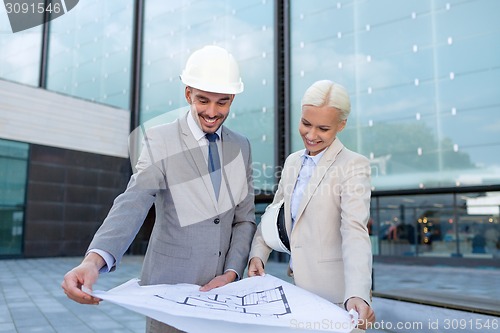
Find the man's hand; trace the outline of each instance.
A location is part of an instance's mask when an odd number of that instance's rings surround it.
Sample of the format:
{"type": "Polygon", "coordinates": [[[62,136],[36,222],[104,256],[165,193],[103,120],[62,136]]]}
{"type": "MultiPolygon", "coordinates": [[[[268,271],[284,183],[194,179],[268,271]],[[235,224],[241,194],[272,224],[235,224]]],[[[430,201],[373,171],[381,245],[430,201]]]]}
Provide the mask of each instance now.
{"type": "Polygon", "coordinates": [[[82,290],[82,286],[91,292],[93,284],[98,280],[99,271],[105,264],[104,260],[97,253],[89,253],[84,259],[81,264],[68,272],[64,277],[64,279],[61,285],[67,297],[78,303],[85,304],[99,304],[100,300],[83,291],[82,290]]]}
{"type": "Polygon", "coordinates": [[[221,287],[229,283],[234,281],[236,279],[237,275],[234,271],[228,271],[223,274],[215,277],[208,283],[200,288],[199,290],[205,292],[211,290],[211,289],[221,287]]]}
{"type": "Polygon", "coordinates": [[[248,276],[250,277],[257,276],[261,276],[265,275],[264,266],[264,265],[261,259],[257,257],[253,257],[250,261],[249,263],[248,272],[248,276]]]}
{"type": "Polygon", "coordinates": [[[358,312],[359,316],[357,329],[358,328],[362,330],[365,330],[371,327],[371,326],[375,321],[375,315],[373,309],[362,299],[358,297],[352,297],[347,301],[346,306],[347,311],[353,309],[358,312]]]}

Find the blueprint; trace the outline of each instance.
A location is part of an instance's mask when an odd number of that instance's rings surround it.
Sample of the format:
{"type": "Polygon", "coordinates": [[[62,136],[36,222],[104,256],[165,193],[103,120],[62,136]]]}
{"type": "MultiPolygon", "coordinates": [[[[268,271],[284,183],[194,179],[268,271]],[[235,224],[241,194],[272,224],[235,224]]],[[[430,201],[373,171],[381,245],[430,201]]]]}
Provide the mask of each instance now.
{"type": "Polygon", "coordinates": [[[252,315],[257,317],[264,316],[274,316],[279,317],[291,313],[282,285],[268,290],[257,291],[242,295],[223,294],[219,292],[215,294],[202,293],[185,296],[182,295],[176,299],[167,292],[155,295],[155,296],[168,301],[199,308],[214,310],[235,312],[252,315]]]}
{"type": "Polygon", "coordinates": [[[356,319],[346,311],[318,296],[268,274],[264,276],[247,278],[207,292],[199,291],[200,286],[187,284],[140,286],[138,279],[133,279],[109,291],[95,291],[92,295],[176,327],[187,332],[197,333],[214,332],[236,332],[241,333],[261,331],[284,332],[350,332],[356,319]]]}

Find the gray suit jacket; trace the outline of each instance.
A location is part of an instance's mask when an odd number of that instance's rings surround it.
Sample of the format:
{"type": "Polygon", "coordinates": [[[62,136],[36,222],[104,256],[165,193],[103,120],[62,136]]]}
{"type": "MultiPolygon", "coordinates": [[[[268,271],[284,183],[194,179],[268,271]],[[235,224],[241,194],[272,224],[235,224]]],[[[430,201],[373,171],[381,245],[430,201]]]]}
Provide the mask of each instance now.
{"type": "Polygon", "coordinates": [[[255,224],[250,145],[247,139],[223,126],[221,135],[222,153],[222,180],[219,201],[215,196],[207,166],[206,155],[193,136],[187,124],[189,113],[174,122],[154,127],[147,131],[142,151],[137,164],[137,172],[132,176],[125,192],[117,197],[106,219],[94,237],[89,247],[104,250],[113,255],[118,264],[139,230],[149,210],[154,202],[156,213],[156,219],[145,257],[140,281],[143,285],[165,283],[191,283],[201,285],[208,283],[211,279],[229,269],[233,270],[242,277],[247,261],[251,241],[256,228],[255,224]]]}

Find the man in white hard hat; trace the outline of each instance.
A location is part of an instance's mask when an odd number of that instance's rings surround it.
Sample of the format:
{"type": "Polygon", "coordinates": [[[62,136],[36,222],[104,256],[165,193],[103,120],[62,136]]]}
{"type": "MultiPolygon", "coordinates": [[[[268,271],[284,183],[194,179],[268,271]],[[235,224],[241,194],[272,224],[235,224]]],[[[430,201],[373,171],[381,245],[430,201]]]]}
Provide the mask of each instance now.
{"type": "MultiPolygon", "coordinates": [[[[137,172],[132,176],[125,192],[117,197],[107,217],[95,235],[81,264],[67,273],[61,286],[69,298],[83,304],[98,304],[100,300],[83,291],[82,286],[91,290],[100,272],[108,272],[116,268],[141,226],[151,206],[155,205],[156,219],[144,260],[141,278],[141,285],[188,283],[201,285],[201,292],[222,286],[242,277],[247,262],[250,245],[256,228],[255,224],[250,145],[247,139],[222,125],[229,113],[235,95],[243,91],[237,62],[227,50],[214,46],[207,46],[194,52],[189,58],[180,80],[186,85],[185,96],[191,110],[172,123],[154,127],[146,132],[142,153],[136,166],[137,172]]],[[[175,328],[148,318],[146,332],[181,332],[175,328]]]]}

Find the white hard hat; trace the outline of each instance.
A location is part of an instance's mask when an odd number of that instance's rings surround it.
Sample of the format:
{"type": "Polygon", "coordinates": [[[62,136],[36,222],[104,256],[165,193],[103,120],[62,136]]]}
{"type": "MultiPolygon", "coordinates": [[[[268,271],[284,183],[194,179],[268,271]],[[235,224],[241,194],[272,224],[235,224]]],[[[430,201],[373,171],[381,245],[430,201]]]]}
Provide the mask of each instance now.
{"type": "Polygon", "coordinates": [[[186,85],[197,89],[209,92],[229,94],[237,94],[242,92],[244,88],[239,72],[239,68],[237,63],[233,56],[225,49],[217,46],[210,45],[202,48],[192,53],[188,59],[185,68],[180,76],[181,81],[186,85]]]}
{"type": "Polygon", "coordinates": [[[274,250],[290,254],[290,246],[288,236],[285,225],[284,210],[284,204],[282,199],[280,202],[269,205],[262,216],[260,221],[262,234],[264,240],[268,246],[274,250]]]}

